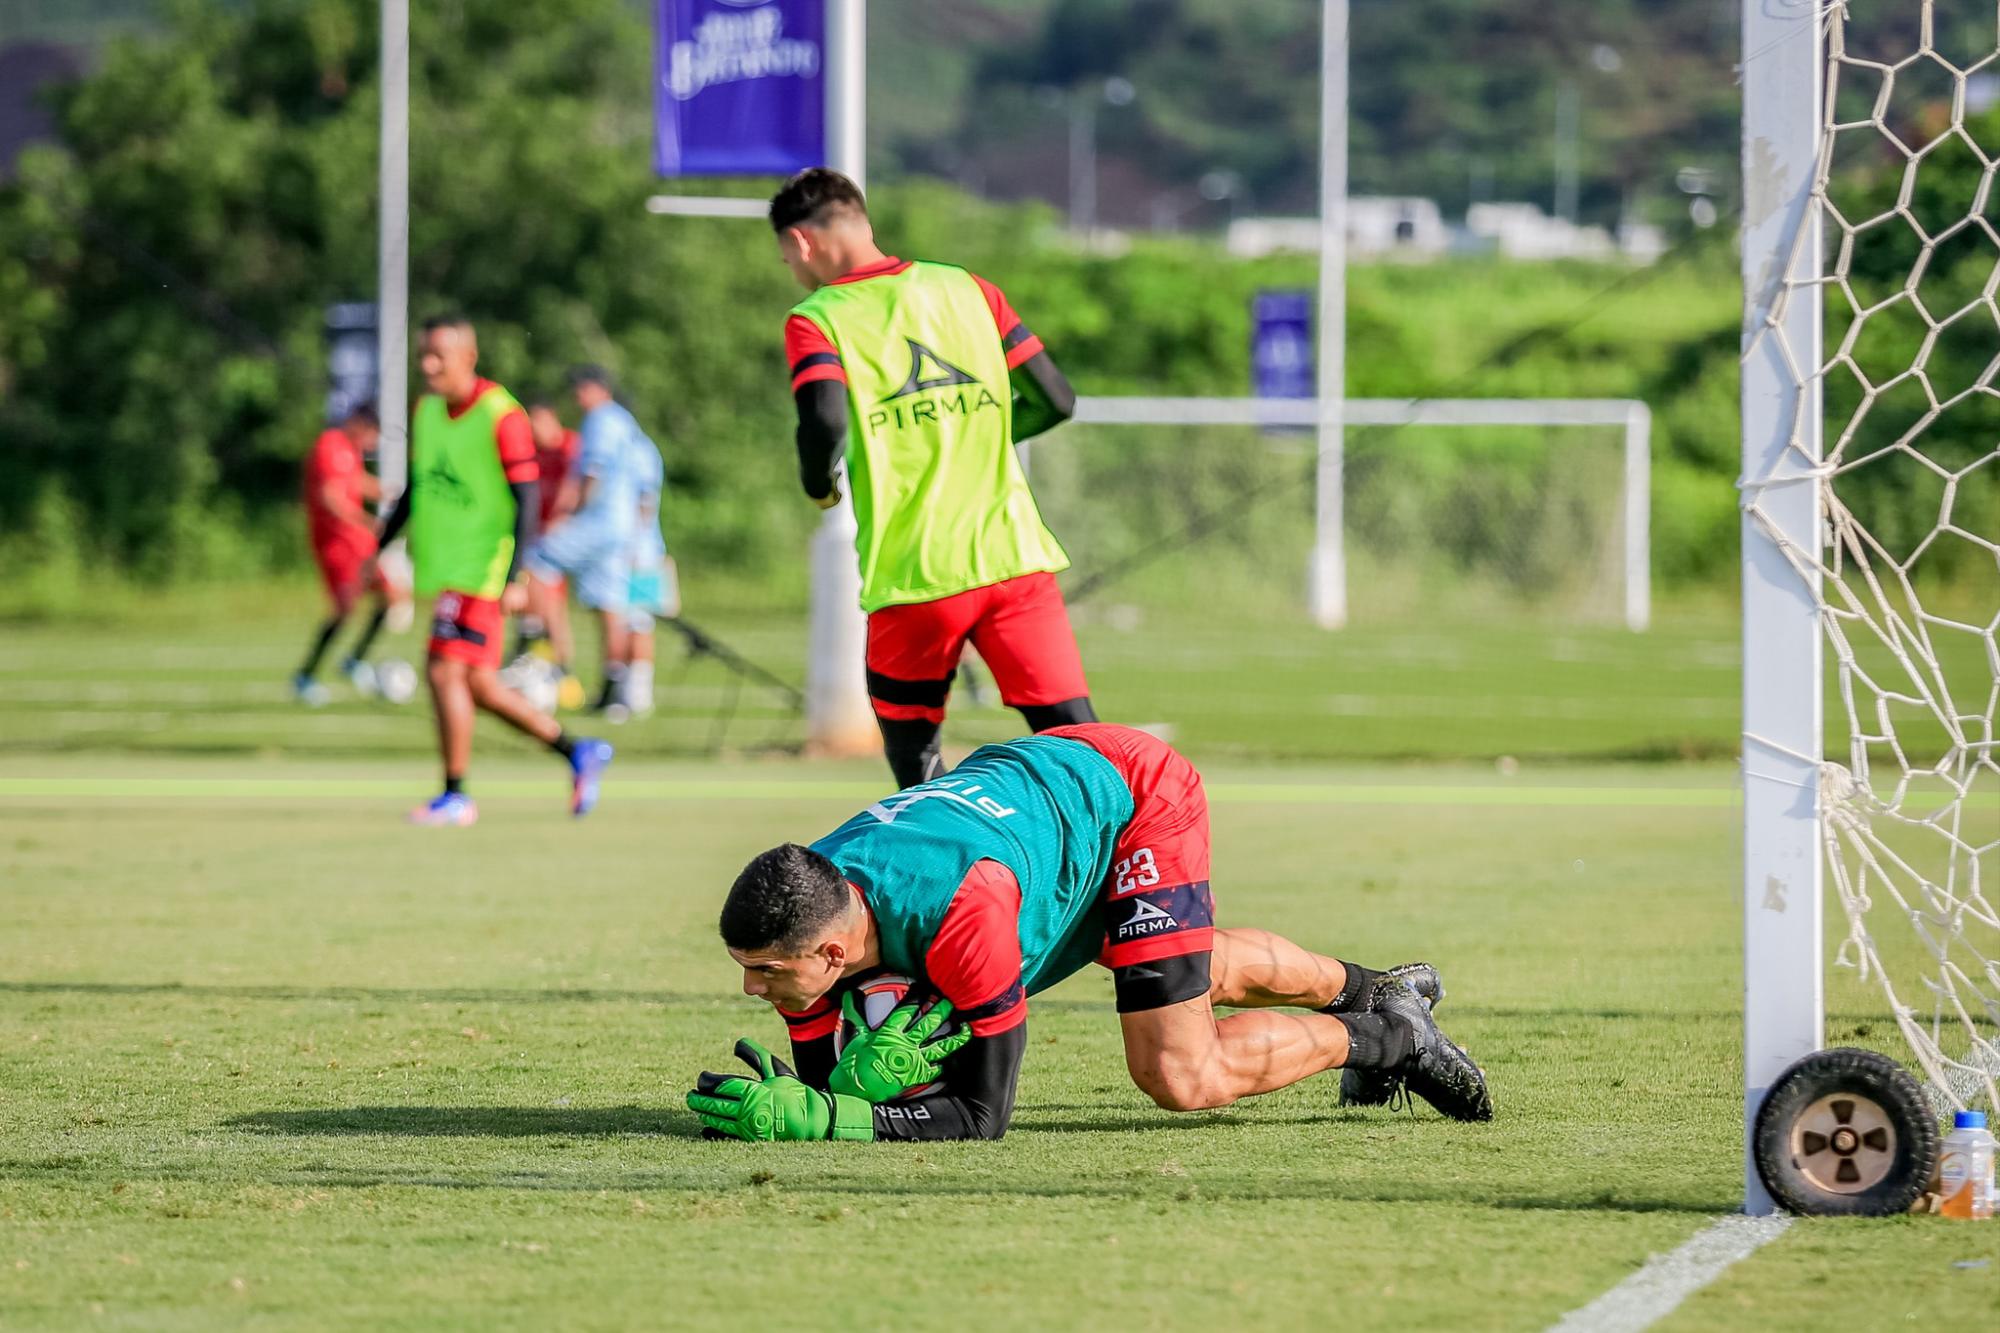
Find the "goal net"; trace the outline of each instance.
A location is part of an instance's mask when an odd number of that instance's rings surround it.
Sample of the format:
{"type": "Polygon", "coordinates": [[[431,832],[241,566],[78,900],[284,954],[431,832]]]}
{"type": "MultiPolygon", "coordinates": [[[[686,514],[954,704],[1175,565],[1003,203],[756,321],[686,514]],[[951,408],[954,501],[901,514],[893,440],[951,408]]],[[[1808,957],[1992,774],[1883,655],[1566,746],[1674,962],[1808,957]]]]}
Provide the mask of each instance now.
{"type": "MultiPolygon", "coordinates": [[[[1745,514],[1816,588],[1829,696],[1817,794],[1826,873],[1844,918],[1825,983],[1830,1044],[1888,1045],[1927,1075],[1940,1106],[2000,1105],[2000,810],[2000,406],[2000,39],[1994,5],[1913,2],[1890,6],[1819,6],[1817,72],[1812,159],[1791,182],[1810,181],[1803,215],[1764,271],[1779,275],[1763,325],[1746,340],[1746,384],[1760,366],[1780,366],[1795,404],[1786,463],[1745,480],[1745,514]],[[1818,531],[1800,531],[1797,487],[1816,491],[1818,531]]],[[[1746,279],[1758,274],[1751,248],[1789,168],[1782,136],[1746,127],[1746,279]]],[[[1754,768],[1762,740],[1746,718],[1748,757],[1754,768]]],[[[1755,90],[1746,93],[1746,116],[1759,114],[1755,90]]]]}

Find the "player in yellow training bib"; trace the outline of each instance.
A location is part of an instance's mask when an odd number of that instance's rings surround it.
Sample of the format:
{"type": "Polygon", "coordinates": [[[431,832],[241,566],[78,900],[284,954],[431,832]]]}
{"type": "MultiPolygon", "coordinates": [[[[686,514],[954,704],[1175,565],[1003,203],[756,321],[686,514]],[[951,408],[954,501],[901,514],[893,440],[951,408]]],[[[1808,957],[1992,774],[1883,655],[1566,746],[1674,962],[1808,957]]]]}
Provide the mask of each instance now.
{"type": "Polygon", "coordinates": [[[524,609],[527,590],[519,578],[522,552],[534,540],[539,505],[537,460],[528,416],[507,389],[477,374],[478,347],[470,320],[455,315],[433,318],[424,325],[419,363],[429,391],[417,400],[411,424],[408,485],[379,537],[384,547],[407,527],[418,592],[435,598],[427,667],[444,769],[444,791],[409,814],[410,822],[432,826],[469,826],[477,821],[477,807],[464,789],[477,708],[488,712],[562,756],[571,771],[571,811],[581,817],[595,807],[602,773],[613,757],[606,741],[571,736],[499,679],[504,615],[524,609]]]}
{"type": "Polygon", "coordinates": [[[892,772],[905,787],[940,775],[939,734],[950,685],[968,639],[989,664],[1004,703],[1020,711],[1033,732],[1095,720],[1081,661],[1055,576],[1069,559],[1042,520],[1013,446],[1069,418],[1075,395],[1055,363],[994,285],[957,266],[887,257],[876,244],[860,189],[838,172],[816,167],[792,177],[771,201],[769,216],[785,263],[811,294],[792,310],[785,328],[798,418],[797,444],[803,489],[824,509],[840,500],[834,468],[845,454],[857,525],[863,608],[868,614],[867,681],[892,772]]]}

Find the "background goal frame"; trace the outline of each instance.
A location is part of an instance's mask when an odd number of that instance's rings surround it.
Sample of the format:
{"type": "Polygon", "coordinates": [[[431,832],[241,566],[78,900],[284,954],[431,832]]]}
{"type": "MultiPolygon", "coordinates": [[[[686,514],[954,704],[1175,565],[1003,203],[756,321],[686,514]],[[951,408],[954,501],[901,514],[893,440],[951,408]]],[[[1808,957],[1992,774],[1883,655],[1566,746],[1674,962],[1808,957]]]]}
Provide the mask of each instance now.
{"type": "MultiPolygon", "coordinates": [[[[1649,628],[1651,615],[1650,519],[1652,414],[1646,402],[1628,399],[1345,399],[1342,406],[1343,427],[1389,429],[1432,426],[1615,427],[1622,431],[1622,474],[1620,502],[1623,566],[1621,572],[1624,624],[1635,633],[1649,628]]],[[[1204,396],[1085,396],[1078,399],[1074,422],[1079,425],[1254,426],[1308,430],[1323,424],[1319,400],[1204,396]]],[[[1337,491],[1331,498],[1322,494],[1315,508],[1315,532],[1310,574],[1318,578],[1331,568],[1344,585],[1337,590],[1345,620],[1345,530],[1343,496],[1337,491]]],[[[1018,446],[1025,465],[1030,462],[1035,443],[1018,446]]],[[[1059,434],[1046,447],[1064,448],[1059,434]]],[[[1326,591],[1315,586],[1315,597],[1326,591]]]]}

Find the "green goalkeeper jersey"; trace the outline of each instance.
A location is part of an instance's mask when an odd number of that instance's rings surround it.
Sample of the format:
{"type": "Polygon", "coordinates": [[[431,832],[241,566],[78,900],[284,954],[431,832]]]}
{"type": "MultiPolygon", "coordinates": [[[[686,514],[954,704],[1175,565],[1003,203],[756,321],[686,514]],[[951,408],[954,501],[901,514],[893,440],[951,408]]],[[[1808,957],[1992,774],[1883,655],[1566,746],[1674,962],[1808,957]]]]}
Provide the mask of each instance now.
{"type": "Polygon", "coordinates": [[[849,409],[848,472],[856,519],[864,610],[933,600],[1031,573],[1060,571],[1069,565],[1065,553],[1043,521],[1015,454],[1012,435],[1012,395],[1006,354],[984,295],[972,275],[954,266],[916,261],[892,273],[822,287],[794,308],[832,343],[845,370],[849,409]]]}

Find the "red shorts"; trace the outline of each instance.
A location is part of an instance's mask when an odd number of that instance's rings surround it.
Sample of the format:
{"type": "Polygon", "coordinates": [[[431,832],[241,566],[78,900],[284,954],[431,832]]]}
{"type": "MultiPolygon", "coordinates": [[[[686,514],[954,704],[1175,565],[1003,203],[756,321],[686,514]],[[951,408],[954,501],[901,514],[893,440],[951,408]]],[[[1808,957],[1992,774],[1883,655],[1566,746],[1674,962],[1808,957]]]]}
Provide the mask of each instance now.
{"type": "Polygon", "coordinates": [[[314,548],[314,558],[336,614],[343,616],[350,612],[366,590],[387,596],[389,585],[378,567],[371,579],[363,580],[363,567],[376,553],[373,546],[356,543],[339,543],[314,548]]]}
{"type": "Polygon", "coordinates": [[[1082,664],[1057,581],[1052,574],[1036,572],[931,601],[885,607],[869,614],[866,658],[868,689],[875,712],[886,719],[943,722],[950,685],[968,638],[991,669],[1004,703],[1011,707],[1056,704],[1088,695],[1082,664]]]}
{"type": "Polygon", "coordinates": [[[437,594],[427,654],[433,659],[449,659],[467,662],[476,668],[497,669],[501,664],[504,620],[498,600],[448,590],[437,594]]]}
{"type": "Polygon", "coordinates": [[[1091,723],[1054,728],[1040,734],[1079,740],[1105,756],[1123,777],[1133,796],[1134,812],[1114,843],[1112,869],[1103,888],[1108,907],[1106,942],[1098,961],[1106,967],[1122,967],[1212,950],[1215,910],[1210,882],[1210,834],[1206,798],[1200,776],[1191,763],[1165,742],[1140,730],[1111,724],[1091,723]]]}

